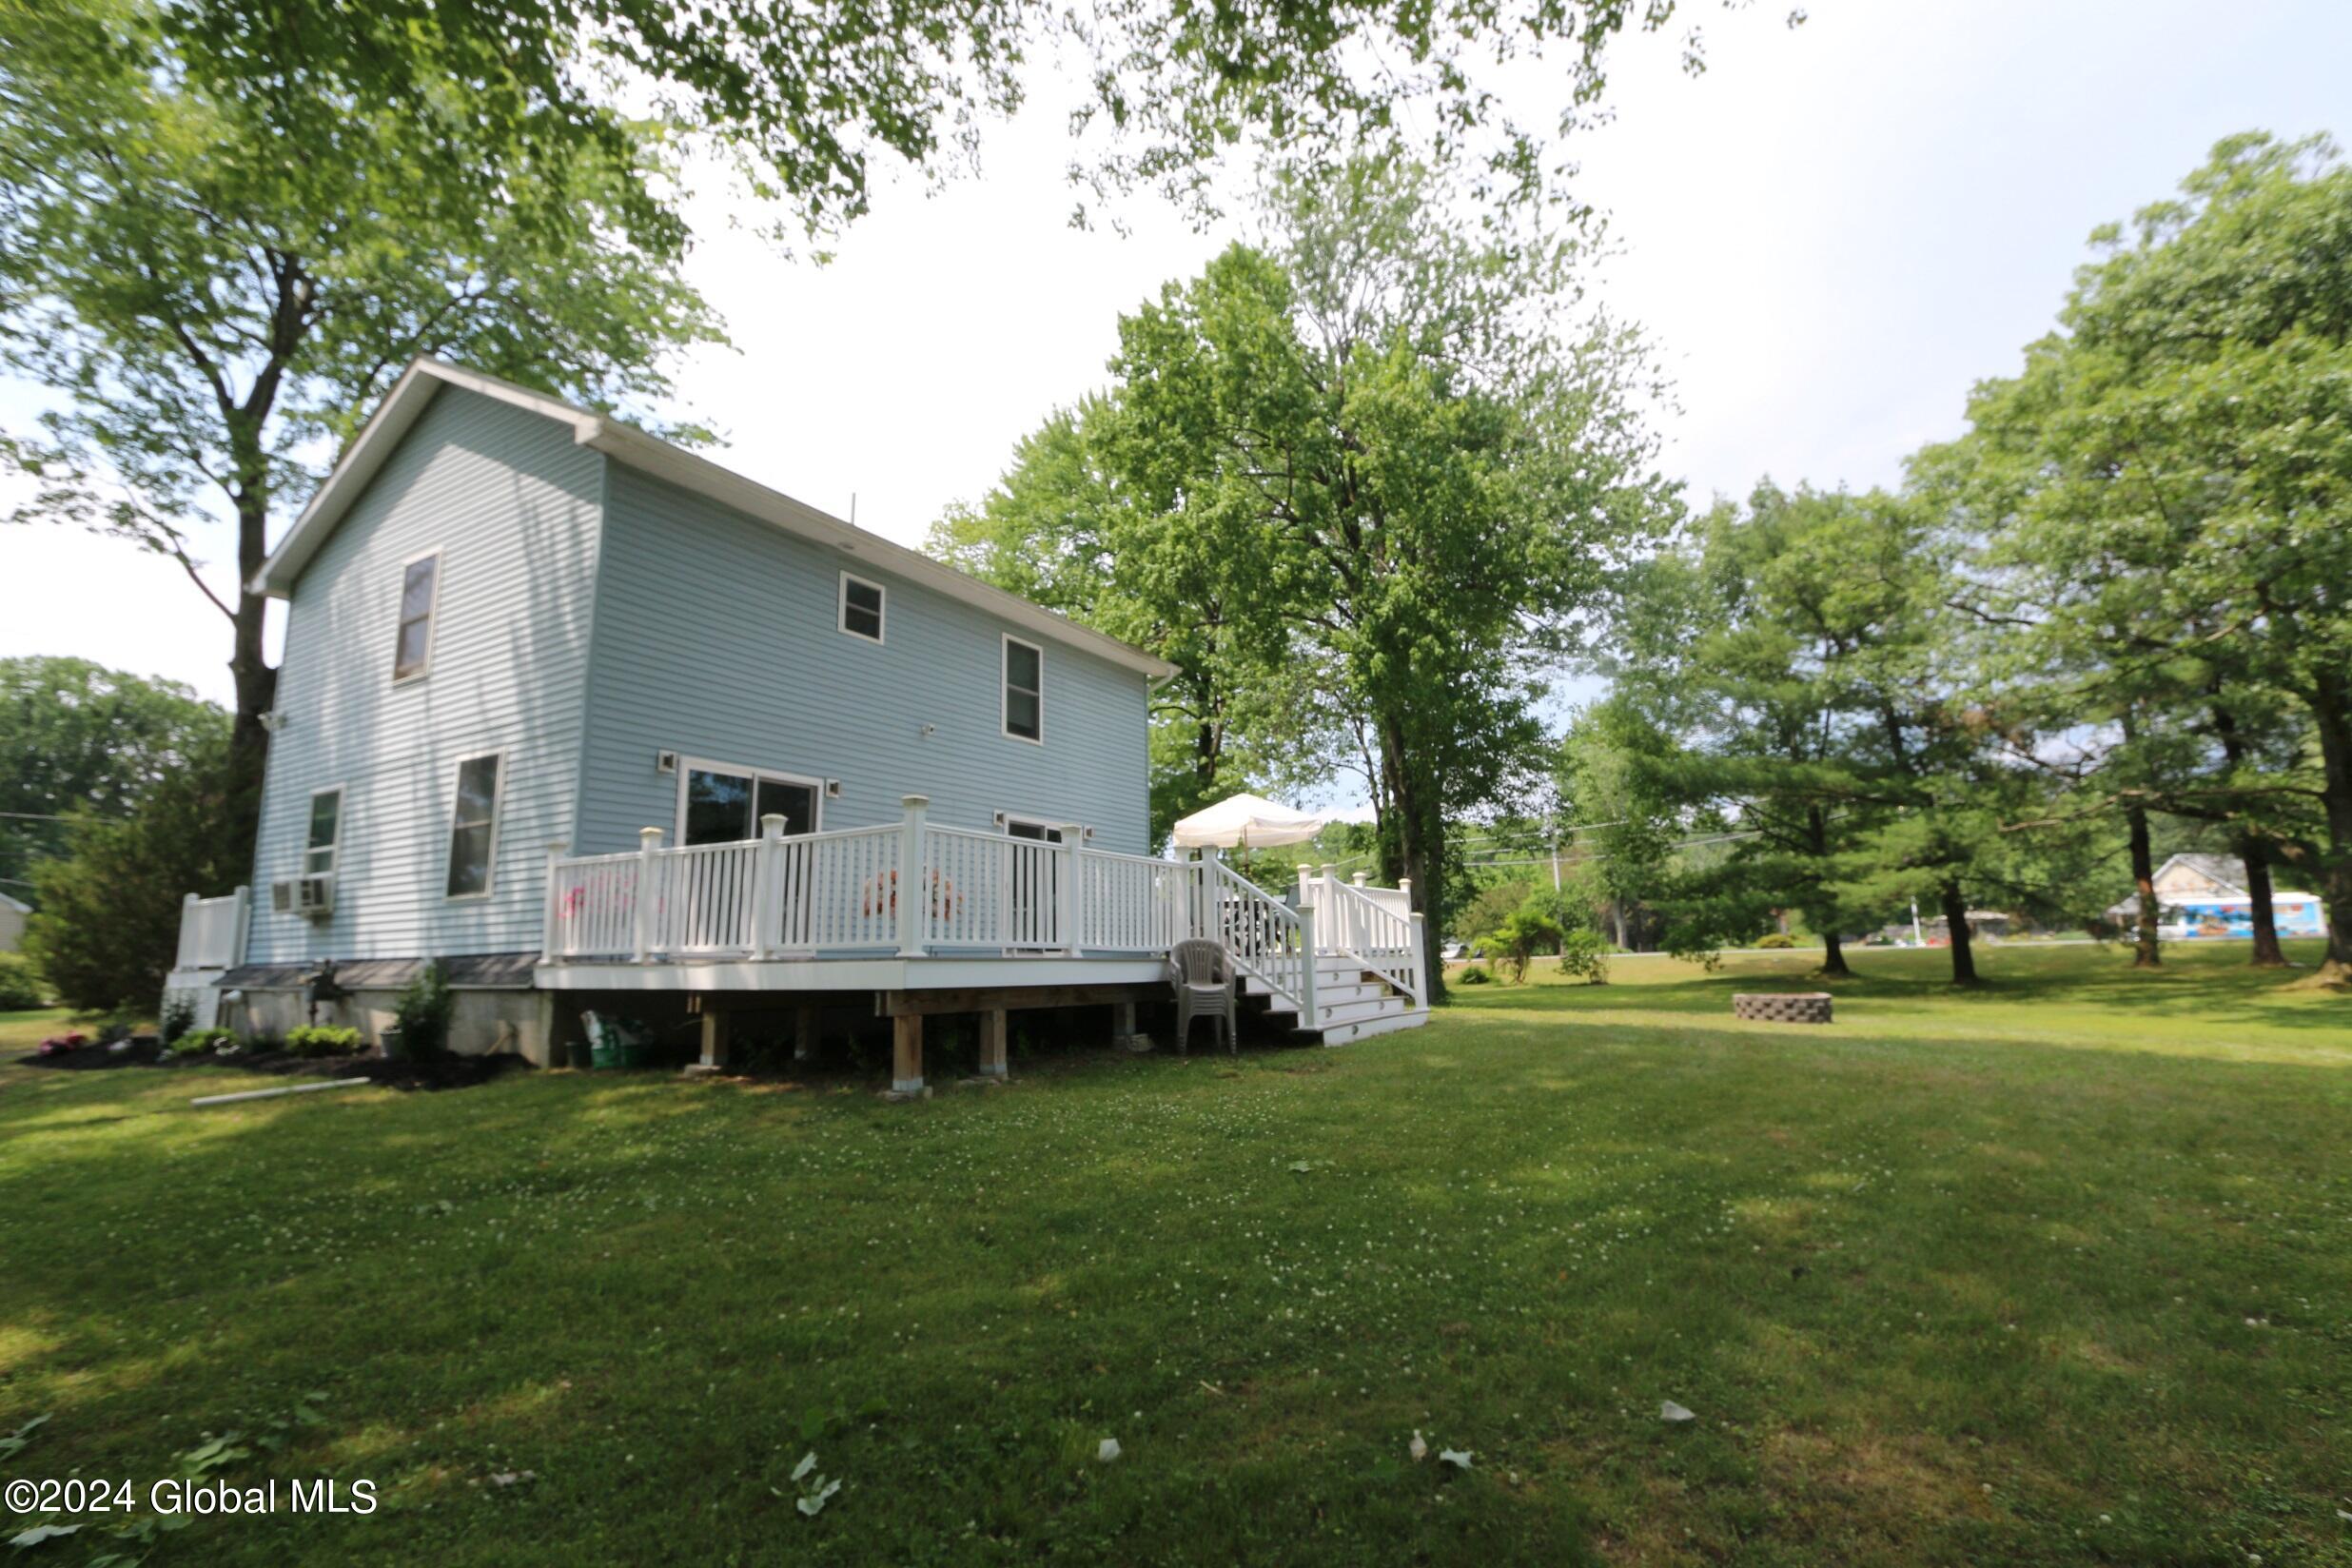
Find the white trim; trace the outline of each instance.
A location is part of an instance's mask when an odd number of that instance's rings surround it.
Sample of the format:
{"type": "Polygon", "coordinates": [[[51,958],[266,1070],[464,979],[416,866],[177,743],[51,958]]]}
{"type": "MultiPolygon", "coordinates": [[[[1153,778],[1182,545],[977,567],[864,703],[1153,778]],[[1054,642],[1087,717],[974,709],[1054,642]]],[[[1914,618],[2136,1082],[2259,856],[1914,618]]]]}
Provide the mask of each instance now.
{"type": "Polygon", "coordinates": [[[495,890],[498,850],[502,828],[507,753],[503,748],[459,756],[452,777],[452,811],[446,821],[441,880],[444,903],[468,903],[488,900],[495,890]],[[490,838],[485,856],[485,880],[480,892],[454,894],[448,892],[450,862],[458,829],[457,811],[465,766],[486,757],[496,758],[498,765],[490,816],[490,838]]]}
{"type": "Polygon", "coordinates": [[[310,791],[304,820],[304,841],[301,853],[300,873],[304,875],[321,874],[333,875],[340,870],[340,845],[347,800],[347,792],[343,783],[333,784],[310,791]],[[335,824],[335,836],[325,848],[329,854],[329,863],[323,872],[313,872],[309,857],[318,849],[309,843],[310,831],[315,819],[316,798],[324,794],[335,794],[338,797],[335,824]]]}
{"type": "MultiPolygon", "coordinates": [[[[686,818],[688,781],[695,771],[753,778],[755,786],[752,809],[756,812],[756,784],[763,778],[812,790],[815,808],[809,832],[821,832],[827,780],[774,769],[758,768],[679,754],[672,841],[674,847],[686,847],[686,818]]],[[[759,837],[759,823],[755,815],[750,837],[759,837]]]]}
{"type": "Polygon", "coordinates": [[[892,575],[1016,624],[1033,636],[1079,649],[1158,680],[1178,673],[1169,662],[805,504],[636,428],[501,380],[422,357],[412,363],[354,440],[250,585],[256,591],[284,599],[350,505],[444,383],[542,415],[571,428],[576,442],[805,539],[849,551],[892,575]]]}
{"type": "Polygon", "coordinates": [[[886,641],[889,594],[885,584],[858,576],[844,569],[839,575],[836,628],[841,634],[877,645],[884,645],[886,641]],[[875,612],[877,625],[875,634],[871,637],[851,628],[847,622],[849,609],[848,589],[853,582],[872,590],[878,598],[875,612]]]}
{"type": "Polygon", "coordinates": [[[1046,666],[1045,648],[1009,633],[1002,633],[1000,646],[1000,734],[1006,737],[1039,746],[1044,746],[1046,666]],[[1013,687],[1009,676],[1009,647],[1017,643],[1032,650],[1037,656],[1037,685],[1035,694],[1037,708],[1037,735],[1033,736],[1019,735],[1009,729],[1009,696],[1013,687]]]}
{"type": "Polygon", "coordinates": [[[444,578],[443,546],[438,545],[406,558],[400,565],[394,610],[395,650],[392,683],[396,689],[422,681],[431,673],[438,638],[440,591],[444,578]],[[427,559],[434,561],[430,601],[424,617],[427,635],[423,657],[418,668],[402,676],[399,667],[400,632],[406,622],[402,613],[408,574],[414,566],[427,559]]]}

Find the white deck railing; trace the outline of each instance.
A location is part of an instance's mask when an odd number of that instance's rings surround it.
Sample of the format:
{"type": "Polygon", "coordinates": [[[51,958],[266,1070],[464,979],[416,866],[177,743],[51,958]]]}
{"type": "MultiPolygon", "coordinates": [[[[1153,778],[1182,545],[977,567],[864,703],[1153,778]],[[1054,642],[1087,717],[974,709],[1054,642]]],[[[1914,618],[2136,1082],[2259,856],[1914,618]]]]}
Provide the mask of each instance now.
{"type": "Polygon", "coordinates": [[[1417,1006],[1426,1003],[1425,956],[1421,923],[1409,908],[1410,888],[1382,889],[1338,879],[1326,869],[1317,876],[1302,875],[1302,902],[1312,902],[1319,913],[1318,933],[1323,951],[1345,954],[1411,997],[1417,1006]]]}
{"type": "Polygon", "coordinates": [[[1244,969],[1311,1016],[1317,967],[1308,954],[1343,955],[1424,1002],[1421,929],[1405,891],[1368,888],[1302,867],[1297,909],[1272,896],[1206,853],[1200,861],[1171,861],[1085,848],[1081,827],[1067,824],[1058,842],[931,824],[922,797],[909,797],[897,825],[783,836],[781,817],[767,818],[760,839],[664,850],[660,829],[644,829],[637,853],[573,857],[549,848],[543,956],[548,960],[658,961],[687,958],[789,958],[829,953],[1035,953],[1158,954],[1196,933],[1216,936],[1244,969]]]}
{"type": "Polygon", "coordinates": [[[205,900],[189,893],[184,900],[174,969],[184,970],[225,970],[242,963],[245,935],[249,920],[249,889],[241,886],[230,894],[205,900]]]}

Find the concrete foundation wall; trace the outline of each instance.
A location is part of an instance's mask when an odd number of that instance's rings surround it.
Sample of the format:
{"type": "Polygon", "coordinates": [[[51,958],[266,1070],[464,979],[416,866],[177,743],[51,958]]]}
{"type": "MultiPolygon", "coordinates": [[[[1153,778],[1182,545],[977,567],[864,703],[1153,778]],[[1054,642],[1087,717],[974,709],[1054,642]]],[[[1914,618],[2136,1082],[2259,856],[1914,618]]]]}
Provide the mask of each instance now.
{"type": "MultiPolygon", "coordinates": [[[[448,1047],[459,1054],[517,1053],[539,1067],[549,1066],[562,1040],[553,994],[526,990],[457,989],[448,1047]]],[[[241,1003],[223,1009],[222,1024],[251,1035],[273,1040],[310,1022],[305,990],[247,989],[241,1003]]],[[[355,990],[345,1001],[319,1008],[319,1024],[358,1028],[365,1044],[380,1047],[383,1030],[393,1026],[399,992],[391,990],[355,990]]]]}

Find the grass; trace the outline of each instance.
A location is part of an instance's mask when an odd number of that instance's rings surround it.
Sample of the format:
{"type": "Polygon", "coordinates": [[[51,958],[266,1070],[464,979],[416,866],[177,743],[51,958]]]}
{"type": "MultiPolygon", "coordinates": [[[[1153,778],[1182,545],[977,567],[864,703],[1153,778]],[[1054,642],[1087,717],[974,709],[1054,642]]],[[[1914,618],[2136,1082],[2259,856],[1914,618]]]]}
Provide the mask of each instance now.
{"type": "MultiPolygon", "coordinates": [[[[1328,1051],[1068,1060],[1026,1070],[1013,1088],[890,1107],[860,1091],[541,1073],[446,1095],[359,1090],[198,1112],[187,1096],[251,1081],[223,1069],[0,1072],[0,1433],[48,1412],[8,1475],[161,1478],[209,1432],[255,1450],[220,1476],[372,1479],[384,1501],[373,1517],[212,1518],[162,1539],[157,1563],[655,1560],[1947,1563],[2352,1562],[2352,1006],[2242,969],[2238,950],[2184,951],[2150,976],[2106,950],[1992,949],[1984,992],[1952,994],[1931,953],[1863,953],[1829,1029],[1733,1023],[1731,990],[1802,980],[1805,954],[1740,957],[1715,977],[1669,960],[1618,961],[1612,986],[1482,987],[1424,1029],[1328,1051]],[[789,1470],[806,1451],[843,1488],[815,1519],[796,1514],[789,1470]]],[[[0,1019],[10,1056],[54,1022],[0,1019]]],[[[25,1558],[85,1561],[95,1529],[25,1558]]]]}

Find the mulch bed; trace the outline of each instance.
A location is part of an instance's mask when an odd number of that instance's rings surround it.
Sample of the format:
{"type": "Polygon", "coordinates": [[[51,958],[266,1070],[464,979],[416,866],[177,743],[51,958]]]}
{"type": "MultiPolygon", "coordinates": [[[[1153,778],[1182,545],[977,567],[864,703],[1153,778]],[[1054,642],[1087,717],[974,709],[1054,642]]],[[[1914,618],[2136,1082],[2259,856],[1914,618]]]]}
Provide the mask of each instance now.
{"type": "Polygon", "coordinates": [[[63,1070],[88,1070],[123,1068],[177,1068],[202,1066],[236,1069],[268,1076],[313,1075],[327,1078],[364,1078],[383,1088],[434,1090],[469,1088],[486,1083],[511,1070],[527,1069],[531,1065],[519,1055],[447,1055],[429,1061],[392,1060],[373,1052],[350,1056],[306,1057],[284,1051],[249,1052],[229,1058],[211,1055],[174,1057],[164,1054],[159,1041],[151,1037],[135,1037],[129,1049],[118,1052],[97,1043],[57,1054],[29,1053],[17,1059],[23,1065],[63,1070]]]}

